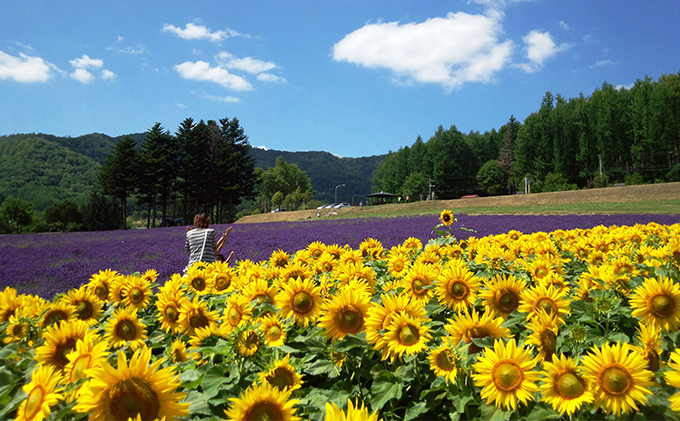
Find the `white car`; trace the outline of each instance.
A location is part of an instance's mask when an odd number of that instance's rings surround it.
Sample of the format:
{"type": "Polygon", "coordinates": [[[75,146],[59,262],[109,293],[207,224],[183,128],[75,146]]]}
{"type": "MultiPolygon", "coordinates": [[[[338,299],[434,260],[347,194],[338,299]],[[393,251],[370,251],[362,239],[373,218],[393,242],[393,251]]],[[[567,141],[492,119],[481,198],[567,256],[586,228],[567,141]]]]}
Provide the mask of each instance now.
{"type": "Polygon", "coordinates": [[[349,207],[352,205],[349,203],[344,202],[339,204],[338,204],[333,207],[336,208],[338,208],[337,209],[345,207],[349,207]]]}

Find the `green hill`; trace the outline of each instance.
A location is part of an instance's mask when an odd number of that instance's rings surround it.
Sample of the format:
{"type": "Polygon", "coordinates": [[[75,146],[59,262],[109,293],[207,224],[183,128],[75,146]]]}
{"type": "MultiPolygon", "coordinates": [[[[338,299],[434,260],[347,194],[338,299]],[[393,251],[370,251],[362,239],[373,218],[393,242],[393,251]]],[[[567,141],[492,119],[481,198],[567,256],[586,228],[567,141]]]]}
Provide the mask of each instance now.
{"type": "Polygon", "coordinates": [[[46,139],[43,135],[29,134],[19,134],[0,137],[0,203],[8,196],[17,196],[34,204],[34,209],[39,211],[66,199],[70,199],[80,203],[90,191],[96,179],[96,172],[100,164],[94,159],[63,146],[58,142],[46,139]]]}
{"type": "Polygon", "coordinates": [[[312,187],[315,192],[315,199],[329,203],[335,202],[335,187],[341,184],[346,184],[337,190],[339,202],[358,202],[365,199],[361,196],[371,193],[371,181],[374,171],[378,165],[384,161],[385,155],[355,158],[340,158],[327,152],[291,152],[251,148],[251,154],[256,158],[256,166],[265,169],[275,166],[276,159],[280,156],[288,163],[296,163],[301,170],[305,171],[312,181],[312,187]]]}

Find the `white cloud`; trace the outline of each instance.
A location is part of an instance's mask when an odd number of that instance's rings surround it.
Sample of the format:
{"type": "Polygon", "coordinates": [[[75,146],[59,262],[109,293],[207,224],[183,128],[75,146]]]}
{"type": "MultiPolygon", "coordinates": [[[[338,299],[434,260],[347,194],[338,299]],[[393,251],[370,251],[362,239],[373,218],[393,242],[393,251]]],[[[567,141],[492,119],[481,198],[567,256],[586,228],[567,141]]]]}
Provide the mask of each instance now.
{"type": "Polygon", "coordinates": [[[209,63],[203,61],[191,62],[187,61],[179,65],[174,66],[175,70],[185,79],[201,81],[208,81],[220,84],[226,88],[240,91],[245,90],[251,90],[252,86],[247,80],[237,75],[231,74],[225,69],[219,66],[215,67],[211,67],[209,63]]]}
{"type": "MultiPolygon", "coordinates": [[[[370,68],[385,68],[391,70],[400,79],[406,79],[406,83],[413,81],[439,84],[450,90],[468,82],[491,82],[496,74],[509,63],[513,45],[511,40],[501,41],[499,37],[502,31],[501,23],[502,13],[489,13],[485,15],[472,15],[459,12],[449,14],[444,18],[433,18],[421,23],[402,24],[395,22],[369,24],[347,35],[333,47],[333,58],[337,61],[345,61],[370,68]]],[[[484,4],[496,2],[481,2],[484,4]]]]}
{"type": "Polygon", "coordinates": [[[95,78],[89,71],[83,68],[77,68],[74,72],[70,74],[70,77],[82,83],[83,83],[87,84],[92,82],[95,78]]]}
{"type": "Polygon", "coordinates": [[[92,59],[87,55],[83,55],[81,58],[72,60],[69,61],[74,68],[79,69],[84,69],[93,67],[98,68],[103,66],[103,61],[99,59],[92,59]]]}
{"type": "Polygon", "coordinates": [[[114,73],[106,69],[104,69],[101,74],[101,77],[106,80],[112,80],[117,78],[117,75],[114,73]]]}
{"type": "Polygon", "coordinates": [[[241,70],[252,74],[256,74],[270,70],[277,66],[272,62],[265,62],[251,57],[237,58],[229,53],[225,52],[220,52],[215,57],[216,61],[223,67],[229,69],[241,70]]]}
{"type": "Polygon", "coordinates": [[[626,85],[617,85],[616,84],[615,89],[619,90],[624,89],[628,90],[632,89],[632,88],[635,84],[634,82],[626,85]]]}
{"type": "Polygon", "coordinates": [[[532,30],[529,34],[524,37],[523,40],[527,47],[527,58],[531,62],[518,65],[528,73],[533,73],[540,69],[545,61],[551,58],[561,51],[569,47],[566,43],[559,46],[557,46],[553,40],[549,32],[540,32],[536,30],[532,30]]]}
{"type": "Polygon", "coordinates": [[[569,30],[571,29],[569,25],[563,21],[561,21],[560,20],[559,25],[562,30],[569,30]]]}
{"type": "Polygon", "coordinates": [[[601,67],[614,64],[614,62],[610,60],[601,60],[590,66],[590,68],[594,68],[601,67]]]}
{"type": "Polygon", "coordinates": [[[260,149],[265,150],[265,151],[269,149],[266,146],[262,145],[260,146],[255,147],[258,149],[260,149]]]}
{"type": "Polygon", "coordinates": [[[130,46],[126,47],[107,47],[108,52],[109,51],[113,51],[126,54],[142,54],[148,51],[144,44],[138,44],[138,45],[134,47],[130,46]]]}
{"type": "Polygon", "coordinates": [[[226,97],[213,95],[203,93],[201,96],[206,99],[217,102],[231,103],[235,103],[240,102],[240,99],[236,97],[230,96],[224,96],[226,97]]]}
{"type": "Polygon", "coordinates": [[[18,57],[10,55],[0,51],[0,80],[9,79],[23,83],[46,82],[51,76],[50,69],[55,67],[41,58],[40,57],[28,56],[22,53],[18,57]]]}
{"type": "Polygon", "coordinates": [[[256,79],[264,82],[277,83],[283,83],[287,82],[285,78],[281,77],[268,73],[259,73],[256,79]]]}
{"type": "Polygon", "coordinates": [[[170,24],[165,24],[163,27],[163,32],[171,32],[183,39],[190,40],[198,39],[199,40],[208,40],[212,42],[219,42],[231,37],[240,35],[236,30],[228,29],[225,31],[211,31],[206,27],[202,25],[197,25],[193,23],[187,23],[184,29],[182,29],[170,24]]]}

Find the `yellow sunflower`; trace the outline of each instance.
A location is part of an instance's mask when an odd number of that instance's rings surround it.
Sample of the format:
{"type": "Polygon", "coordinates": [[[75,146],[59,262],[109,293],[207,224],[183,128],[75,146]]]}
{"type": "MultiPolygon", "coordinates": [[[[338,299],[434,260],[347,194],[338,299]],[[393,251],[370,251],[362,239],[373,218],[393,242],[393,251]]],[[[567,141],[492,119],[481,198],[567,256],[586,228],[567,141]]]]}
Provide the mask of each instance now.
{"type": "Polygon", "coordinates": [[[292,421],[300,420],[300,417],[295,416],[295,405],[300,401],[297,399],[290,399],[291,390],[287,389],[281,390],[267,382],[260,384],[254,384],[246,389],[238,398],[229,398],[232,402],[231,407],[224,412],[229,420],[237,421],[248,420],[269,420],[292,421]]]}
{"type": "Polygon", "coordinates": [[[254,305],[258,305],[262,303],[267,302],[274,304],[276,295],[277,288],[269,283],[265,278],[258,278],[245,285],[240,288],[241,295],[246,299],[248,303],[253,303],[254,305]]]}
{"type": "Polygon", "coordinates": [[[124,296],[121,302],[124,306],[134,308],[138,310],[141,310],[146,308],[150,302],[152,294],[151,282],[149,281],[149,277],[133,276],[128,276],[127,281],[123,287],[124,292],[124,296]]]}
{"type": "Polygon", "coordinates": [[[182,305],[180,311],[179,323],[181,331],[190,336],[194,334],[196,328],[206,327],[211,323],[216,322],[219,318],[216,311],[209,310],[207,301],[202,301],[197,295],[192,301],[186,300],[182,301],[182,305]]]}
{"type": "Polygon", "coordinates": [[[319,259],[325,251],[326,247],[324,244],[318,241],[314,241],[308,245],[307,250],[309,251],[310,255],[313,259],[319,259]]]}
{"type": "Polygon", "coordinates": [[[258,319],[260,322],[259,329],[262,333],[266,345],[271,346],[284,346],[287,335],[286,328],[279,318],[275,315],[267,315],[258,319]]]}
{"type": "Polygon", "coordinates": [[[382,258],[384,250],[384,248],[381,242],[373,238],[368,237],[359,245],[359,249],[364,259],[369,260],[378,260],[382,258]]]}
{"type": "Polygon", "coordinates": [[[429,301],[433,294],[433,290],[427,287],[434,282],[438,275],[437,269],[433,266],[422,262],[416,261],[410,268],[402,280],[402,284],[408,292],[413,297],[426,303],[429,301]]]}
{"type": "Polygon", "coordinates": [[[566,291],[562,292],[550,286],[540,284],[522,292],[518,311],[522,313],[527,313],[527,320],[530,320],[537,316],[539,311],[544,311],[549,315],[555,317],[558,323],[564,324],[564,317],[570,313],[569,302],[565,297],[566,291]]]}
{"type": "MultiPolygon", "coordinates": [[[[671,353],[668,365],[671,370],[664,372],[664,377],[667,384],[677,389],[680,389],[680,348],[676,348],[674,352],[671,353]]],[[[670,397],[671,409],[676,412],[680,412],[680,392],[677,392],[670,397]]]]}
{"type": "Polygon", "coordinates": [[[326,414],[324,420],[327,421],[382,421],[379,417],[378,411],[373,412],[369,417],[368,409],[363,402],[359,406],[359,399],[355,404],[348,398],[347,408],[346,412],[339,408],[335,403],[329,402],[325,403],[326,414]]]}
{"type": "Polygon", "coordinates": [[[186,276],[182,278],[189,290],[199,295],[203,295],[212,293],[213,287],[213,277],[209,270],[200,266],[193,265],[186,271],[186,276]]]}
{"type": "Polygon", "coordinates": [[[19,308],[23,306],[23,296],[17,295],[17,290],[10,287],[6,287],[6,289],[0,292],[0,323],[9,321],[10,316],[14,315],[15,311],[19,308]]]}
{"type": "Polygon", "coordinates": [[[262,342],[260,336],[256,330],[250,329],[244,329],[236,333],[234,344],[235,350],[237,354],[243,357],[250,357],[254,355],[259,349],[261,342],[262,342]]]}
{"type": "Polygon", "coordinates": [[[535,316],[527,323],[527,328],[531,333],[527,336],[526,343],[537,346],[539,353],[537,357],[538,361],[550,361],[556,351],[558,330],[559,325],[558,320],[554,315],[549,314],[540,308],[535,316]]]}
{"type": "Polygon", "coordinates": [[[661,365],[661,361],[660,357],[662,353],[661,332],[658,326],[651,324],[640,323],[637,329],[638,336],[641,346],[641,351],[647,360],[647,364],[646,368],[651,371],[654,372],[658,371],[661,365]]]}
{"type": "Polygon", "coordinates": [[[27,315],[28,311],[22,308],[16,310],[14,314],[10,317],[5,330],[5,338],[3,339],[3,343],[7,344],[15,342],[19,342],[23,341],[31,346],[36,338],[37,334],[34,318],[27,315]]]}
{"type": "Polygon", "coordinates": [[[175,339],[172,343],[169,352],[171,361],[174,363],[183,363],[188,361],[192,359],[198,359],[201,357],[195,352],[187,350],[186,344],[183,340],[179,339],[175,339]]]}
{"type": "Polygon", "coordinates": [[[86,377],[85,370],[98,366],[106,361],[110,353],[108,350],[110,345],[108,341],[104,339],[94,331],[88,331],[83,339],[77,341],[75,349],[67,355],[68,362],[63,371],[65,384],[76,383],[81,379],[86,377]]]}
{"type": "Polygon", "coordinates": [[[179,374],[175,374],[175,366],[158,369],[164,361],[163,357],[150,364],[152,350],[144,346],[135,352],[128,363],[125,353],[119,351],[117,369],[113,368],[107,361],[85,371],[90,378],[82,387],[80,396],[74,410],[83,413],[89,413],[89,420],[125,420],[139,417],[144,420],[153,420],[165,417],[166,421],[176,421],[178,417],[187,416],[189,403],[179,403],[187,394],[174,392],[180,385],[179,374]]]}
{"type": "Polygon", "coordinates": [[[436,287],[435,292],[440,303],[458,312],[473,306],[476,299],[476,295],[479,284],[478,278],[470,271],[467,268],[464,261],[460,260],[453,260],[449,262],[436,280],[436,287]]]}
{"type": "Polygon", "coordinates": [[[76,311],[76,317],[80,320],[85,321],[89,326],[93,326],[97,324],[102,313],[102,303],[96,295],[88,290],[83,285],[79,288],[70,290],[64,298],[65,301],[75,307],[76,311]]]}
{"type": "Polygon", "coordinates": [[[642,285],[636,288],[630,298],[630,304],[632,311],[632,315],[640,319],[641,323],[653,323],[660,327],[663,331],[670,332],[677,331],[680,324],[680,287],[672,279],[661,277],[659,279],[653,278],[646,278],[642,285]]]}
{"type": "Polygon", "coordinates": [[[339,265],[354,264],[363,264],[363,257],[360,251],[351,249],[345,249],[341,255],[339,261],[339,265]]]}
{"type": "Polygon", "coordinates": [[[409,255],[415,255],[422,250],[423,245],[420,239],[413,237],[408,237],[402,244],[402,245],[409,255]]]}
{"type": "Polygon", "coordinates": [[[121,275],[115,278],[114,278],[110,285],[109,300],[114,303],[118,304],[122,303],[126,293],[125,287],[128,281],[128,276],[121,275]]]}
{"type": "Polygon", "coordinates": [[[449,226],[452,225],[455,220],[453,213],[450,210],[444,209],[441,213],[439,217],[440,222],[445,226],[449,226]]]}
{"type": "Polygon", "coordinates": [[[485,288],[478,294],[482,300],[485,307],[491,314],[505,318],[516,309],[519,307],[521,294],[526,287],[525,281],[517,278],[513,275],[498,274],[486,281],[485,288]]]}
{"type": "Polygon", "coordinates": [[[41,328],[44,329],[61,321],[71,321],[76,320],[76,308],[64,299],[60,299],[53,304],[43,315],[40,324],[41,328]]]}
{"type": "Polygon", "coordinates": [[[50,365],[39,365],[31,375],[31,382],[23,386],[22,389],[28,396],[21,403],[16,414],[15,421],[40,421],[51,416],[51,412],[50,408],[58,403],[59,401],[64,399],[62,388],[59,384],[62,378],[61,371],[50,365]]]}
{"type": "Polygon", "coordinates": [[[391,253],[388,259],[388,271],[390,275],[396,279],[402,278],[407,271],[411,263],[409,256],[405,252],[401,252],[391,253]]]}
{"type": "MultiPolygon", "coordinates": [[[[415,318],[400,312],[395,316],[390,323],[387,328],[384,339],[387,345],[387,349],[391,360],[394,361],[397,357],[401,358],[404,354],[411,355],[419,353],[427,348],[426,344],[431,338],[431,333],[429,328],[424,324],[424,320],[420,318],[415,318]]],[[[383,360],[388,356],[384,355],[383,360]]]]}
{"type": "Polygon", "coordinates": [[[220,329],[220,326],[216,323],[210,323],[208,326],[195,329],[193,334],[189,340],[190,349],[194,350],[200,348],[205,347],[216,346],[217,340],[221,338],[226,339],[227,335],[222,333],[227,333],[224,329],[220,329]]]}
{"type": "Polygon", "coordinates": [[[518,401],[525,403],[533,399],[533,395],[538,389],[536,383],[539,378],[539,372],[530,370],[535,367],[536,361],[531,356],[530,351],[517,346],[514,339],[510,339],[505,345],[502,340],[496,339],[493,349],[486,348],[484,353],[473,366],[476,372],[472,377],[476,387],[482,387],[481,398],[487,400],[488,405],[495,400],[496,407],[500,408],[516,410],[518,401]]]}
{"type": "Polygon", "coordinates": [[[184,297],[180,298],[178,294],[174,294],[170,292],[161,291],[157,296],[158,298],[155,304],[157,309],[157,318],[160,323],[163,331],[177,333],[181,328],[179,321],[180,317],[180,311],[183,301],[188,301],[188,299],[184,297]]]}
{"type": "Polygon", "coordinates": [[[370,303],[371,296],[363,291],[357,290],[350,288],[346,288],[341,290],[322,306],[322,312],[317,323],[324,331],[324,336],[333,340],[341,339],[347,334],[355,334],[365,330],[365,320],[370,303]]]}
{"type": "Polygon", "coordinates": [[[431,351],[428,357],[430,368],[437,376],[441,377],[455,385],[455,380],[457,376],[458,368],[458,360],[450,345],[446,343],[431,351]]]}
{"type": "Polygon", "coordinates": [[[147,338],[146,329],[146,325],[139,320],[136,309],[128,309],[123,307],[116,310],[112,315],[105,327],[106,332],[105,339],[108,340],[113,348],[119,348],[128,344],[134,350],[144,345],[144,342],[147,338]]]}
{"type": "Polygon", "coordinates": [[[60,370],[63,370],[69,362],[67,355],[75,349],[78,341],[84,338],[90,326],[85,322],[81,320],[63,321],[56,325],[49,326],[43,331],[44,344],[36,349],[35,359],[42,364],[52,365],[56,367],[60,370]]]}
{"type": "Polygon", "coordinates": [[[541,400],[552,405],[553,409],[561,415],[567,414],[571,415],[585,404],[593,402],[594,397],[591,388],[586,380],[580,373],[580,368],[572,358],[568,358],[562,354],[558,358],[556,354],[552,354],[552,362],[547,361],[543,362],[543,380],[544,384],[539,388],[542,395],[541,400]]]}
{"type": "Polygon", "coordinates": [[[269,260],[270,265],[275,267],[282,268],[286,267],[290,262],[290,255],[286,252],[280,249],[274,251],[271,256],[269,260]]]}
{"type": "Polygon", "coordinates": [[[318,259],[314,267],[317,274],[328,273],[332,273],[338,263],[338,260],[334,259],[332,255],[328,252],[324,252],[318,259]]]}
{"type": "Polygon", "coordinates": [[[249,302],[247,298],[239,294],[233,294],[228,297],[222,318],[223,322],[234,328],[238,327],[243,322],[252,318],[252,311],[249,305],[249,302]]]}
{"type": "Polygon", "coordinates": [[[297,326],[301,327],[305,327],[314,322],[320,311],[323,300],[320,294],[321,288],[314,285],[313,279],[302,279],[298,278],[289,280],[287,284],[282,284],[282,289],[276,297],[276,302],[280,313],[283,318],[293,317],[297,326]]]}
{"type": "Polygon", "coordinates": [[[282,360],[275,360],[271,369],[258,374],[259,378],[262,382],[266,382],[281,390],[287,389],[292,391],[300,388],[303,383],[301,376],[290,363],[290,355],[286,355],[282,360]]]}
{"type": "Polygon", "coordinates": [[[235,268],[231,267],[226,262],[216,262],[213,266],[211,283],[212,285],[214,294],[224,294],[232,292],[235,286],[235,282],[237,275],[235,268]]]}
{"type": "Polygon", "coordinates": [[[88,284],[87,288],[93,292],[101,301],[105,302],[109,300],[111,284],[120,275],[117,271],[109,269],[103,270],[105,271],[100,271],[96,274],[92,275],[88,284]]]}
{"type": "Polygon", "coordinates": [[[482,339],[482,338],[491,337],[495,339],[510,337],[510,329],[501,326],[504,320],[500,317],[495,317],[490,313],[484,313],[480,318],[480,314],[473,308],[471,313],[465,311],[454,315],[454,319],[448,319],[449,324],[444,326],[445,330],[450,334],[452,343],[456,346],[462,339],[469,345],[468,350],[469,354],[481,352],[481,348],[472,341],[473,338],[482,339]]]}
{"type": "Polygon", "coordinates": [[[401,313],[406,314],[415,318],[425,318],[427,314],[423,302],[412,298],[406,294],[394,295],[389,295],[383,294],[381,297],[381,304],[377,302],[373,302],[367,312],[365,325],[366,335],[368,342],[374,345],[375,350],[383,350],[387,345],[384,338],[386,330],[391,323],[394,317],[401,313]]]}
{"type": "Polygon", "coordinates": [[[646,404],[648,394],[653,393],[647,388],[653,384],[652,379],[653,373],[646,369],[647,361],[638,349],[626,343],[618,343],[614,345],[604,344],[601,349],[595,346],[591,349],[591,353],[583,358],[582,363],[586,380],[593,384],[594,404],[596,408],[603,407],[607,413],[612,413],[617,416],[638,410],[636,403],[646,404]]]}
{"type": "Polygon", "coordinates": [[[284,284],[291,281],[293,279],[307,279],[313,277],[313,271],[311,267],[305,263],[301,261],[296,259],[294,262],[281,269],[279,273],[279,280],[281,284],[284,284]]]}

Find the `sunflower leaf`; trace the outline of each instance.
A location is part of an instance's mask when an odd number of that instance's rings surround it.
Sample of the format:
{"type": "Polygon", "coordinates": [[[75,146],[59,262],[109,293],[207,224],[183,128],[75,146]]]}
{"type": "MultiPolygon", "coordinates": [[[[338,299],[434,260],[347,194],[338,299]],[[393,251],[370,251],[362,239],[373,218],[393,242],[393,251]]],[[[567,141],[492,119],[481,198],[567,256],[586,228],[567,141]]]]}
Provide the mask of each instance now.
{"type": "Polygon", "coordinates": [[[536,405],[528,416],[526,421],[540,421],[544,420],[557,419],[561,418],[560,414],[555,411],[551,408],[539,405],[536,405]]]}
{"type": "Polygon", "coordinates": [[[371,401],[372,407],[378,410],[382,409],[387,402],[392,399],[401,399],[404,384],[395,376],[391,375],[389,379],[380,381],[376,380],[371,387],[371,391],[372,397],[371,401]]]}
{"type": "Polygon", "coordinates": [[[427,402],[419,402],[416,404],[406,409],[405,413],[404,420],[405,421],[416,419],[423,413],[427,412],[428,408],[427,406],[427,402]]]}

